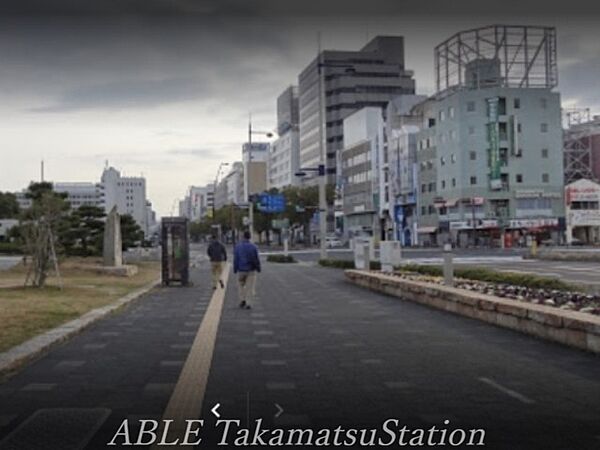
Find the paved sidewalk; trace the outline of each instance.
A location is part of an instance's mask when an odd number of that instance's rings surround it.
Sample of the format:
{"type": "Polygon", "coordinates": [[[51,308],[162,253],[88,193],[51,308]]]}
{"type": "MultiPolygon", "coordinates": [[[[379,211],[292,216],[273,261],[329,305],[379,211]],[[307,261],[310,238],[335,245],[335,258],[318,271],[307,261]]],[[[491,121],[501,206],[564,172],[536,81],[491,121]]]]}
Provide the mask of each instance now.
{"type": "Polygon", "coordinates": [[[450,428],[486,428],[488,448],[501,449],[597,448],[600,443],[600,366],[597,357],[476,321],[360,289],[344,282],[342,271],[289,264],[266,264],[258,283],[258,300],[251,311],[239,310],[234,289],[228,289],[202,417],[211,418],[210,409],[219,402],[222,418],[239,418],[244,423],[261,417],[265,426],[370,428],[381,425],[386,418],[396,418],[409,427],[440,427],[445,419],[451,420],[450,428]],[[278,404],[285,410],[278,418],[278,404]]]}
{"type": "MultiPolygon", "coordinates": [[[[212,294],[206,261],[191,272],[195,287],[158,289],[119,313],[101,321],[0,385],[0,440],[21,430],[20,446],[4,446],[28,450],[78,448],[76,444],[91,439],[87,449],[105,448],[123,420],[161,419],[186,361],[211,361],[200,417],[206,420],[205,431],[216,422],[211,410],[217,405],[222,419],[241,419],[244,424],[262,418],[264,427],[359,428],[378,427],[390,417],[411,428],[441,427],[449,419],[451,428],[485,428],[487,449],[593,449],[600,443],[600,363],[594,356],[469,319],[367,291],[345,282],[342,271],[302,265],[266,263],[258,281],[258,299],[251,310],[239,310],[234,276],[230,277],[222,309],[203,317],[212,294]],[[40,437],[45,432],[64,440],[40,446],[28,445],[27,437],[40,437]],[[198,329],[213,330],[218,324],[214,354],[198,329]],[[199,353],[189,354],[192,343],[197,344],[199,353]]],[[[201,448],[215,448],[206,439],[201,448]]]]}
{"type": "MultiPolygon", "coordinates": [[[[20,441],[23,449],[34,450],[34,441],[24,441],[27,436],[32,439],[43,430],[59,430],[62,425],[81,442],[85,440],[87,432],[97,426],[101,426],[88,448],[104,448],[124,418],[160,418],[170,397],[212,294],[208,263],[203,263],[191,271],[191,277],[195,285],[190,288],[158,288],[117,313],[100,321],[30,365],[0,386],[0,441],[21,424],[20,441]],[[51,407],[51,420],[43,410],[51,407]]],[[[66,433],[58,443],[47,442],[41,449],[62,449],[73,442],[67,441],[66,433]]]]}

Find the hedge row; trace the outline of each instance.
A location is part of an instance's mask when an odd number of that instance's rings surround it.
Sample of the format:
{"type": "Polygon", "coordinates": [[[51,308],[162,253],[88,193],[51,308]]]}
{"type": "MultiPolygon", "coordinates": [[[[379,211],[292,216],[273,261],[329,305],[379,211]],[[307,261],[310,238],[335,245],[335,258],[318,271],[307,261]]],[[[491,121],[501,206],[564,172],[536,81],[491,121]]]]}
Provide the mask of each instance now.
{"type": "MultiPolygon", "coordinates": [[[[488,282],[500,284],[506,284],[537,289],[544,289],[566,291],[581,290],[576,286],[572,285],[555,278],[542,277],[531,274],[503,272],[482,268],[460,268],[454,267],[454,273],[455,277],[471,280],[488,282]]],[[[403,272],[413,272],[433,276],[443,276],[443,270],[442,266],[428,265],[407,264],[396,269],[403,272]]]]}
{"type": "Polygon", "coordinates": [[[267,262],[284,263],[296,263],[297,261],[290,255],[267,255],[267,262]]]}
{"type": "MultiPolygon", "coordinates": [[[[355,269],[354,260],[338,259],[320,259],[318,262],[320,266],[326,267],[330,267],[342,269],[355,269]]],[[[370,261],[370,270],[380,270],[382,265],[377,261],[370,261]]]]}
{"type": "Polygon", "coordinates": [[[23,254],[22,247],[20,244],[12,242],[0,242],[0,254],[8,254],[12,255],[23,254]]]}

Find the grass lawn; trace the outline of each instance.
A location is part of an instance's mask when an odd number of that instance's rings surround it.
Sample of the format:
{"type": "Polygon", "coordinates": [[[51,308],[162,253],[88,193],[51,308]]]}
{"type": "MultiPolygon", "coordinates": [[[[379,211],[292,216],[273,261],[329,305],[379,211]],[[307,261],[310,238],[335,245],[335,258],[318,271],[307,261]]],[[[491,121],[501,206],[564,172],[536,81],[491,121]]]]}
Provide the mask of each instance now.
{"type": "Polygon", "coordinates": [[[21,264],[7,271],[0,271],[0,353],[32,337],[78,317],[91,310],[108,304],[136,289],[141,287],[159,278],[160,263],[140,263],[138,274],[130,278],[101,275],[80,268],[81,265],[99,264],[100,260],[92,258],[70,258],[60,263],[60,268],[63,281],[63,290],[60,290],[58,280],[52,271],[45,288],[41,289],[23,287],[27,269],[21,264]]]}

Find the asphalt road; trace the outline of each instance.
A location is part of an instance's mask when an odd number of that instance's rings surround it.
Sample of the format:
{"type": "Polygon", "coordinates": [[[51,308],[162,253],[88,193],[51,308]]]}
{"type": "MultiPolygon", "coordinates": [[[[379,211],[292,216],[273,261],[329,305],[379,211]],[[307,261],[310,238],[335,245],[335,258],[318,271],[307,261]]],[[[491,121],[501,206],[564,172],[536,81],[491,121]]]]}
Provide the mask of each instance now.
{"type": "MultiPolygon", "coordinates": [[[[465,266],[481,266],[500,271],[526,273],[560,279],[566,282],[575,283],[583,283],[591,286],[593,290],[600,291],[600,263],[589,262],[556,261],[523,259],[523,249],[456,249],[453,251],[454,257],[454,264],[465,266]]],[[[442,250],[437,249],[409,249],[402,252],[405,263],[439,265],[443,264],[442,250]]],[[[302,262],[315,264],[319,257],[319,250],[303,250],[291,253],[296,259],[302,262]]],[[[338,259],[353,259],[353,253],[347,249],[334,249],[329,251],[328,257],[338,259]]],[[[281,252],[270,252],[264,249],[264,254],[281,252]]]]}
{"type": "Polygon", "coordinates": [[[22,260],[22,256],[0,256],[0,271],[9,269],[10,268],[17,264],[22,260]]]}
{"type": "MultiPolygon", "coordinates": [[[[342,271],[303,264],[266,264],[258,282],[258,297],[251,310],[240,310],[233,278],[228,285],[216,339],[201,415],[211,425],[216,419],[212,411],[217,404],[221,419],[240,419],[242,423],[262,419],[264,427],[321,428],[325,427],[368,428],[380,426],[385,419],[394,418],[411,428],[443,427],[446,419],[450,430],[480,428],[486,430],[486,449],[596,449],[600,443],[600,365],[598,357],[501,328],[358,288],[345,282],[342,271]]],[[[86,448],[105,448],[123,419],[159,419],[170,398],[204,317],[212,291],[208,287],[208,264],[200,261],[192,272],[194,287],[158,289],[122,312],[101,321],[0,384],[0,448],[70,448],[78,442],[89,442],[86,448]],[[59,440],[36,447],[34,438],[45,432],[59,440]],[[17,432],[23,446],[11,446],[17,432]]]]}

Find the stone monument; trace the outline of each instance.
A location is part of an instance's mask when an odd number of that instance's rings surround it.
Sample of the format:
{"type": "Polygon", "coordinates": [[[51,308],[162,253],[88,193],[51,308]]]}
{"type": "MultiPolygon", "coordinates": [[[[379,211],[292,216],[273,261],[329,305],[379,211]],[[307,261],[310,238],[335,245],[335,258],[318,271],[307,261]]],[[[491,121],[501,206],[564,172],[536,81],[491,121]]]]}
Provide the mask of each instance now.
{"type": "Polygon", "coordinates": [[[121,267],[123,262],[122,249],[122,242],[120,222],[120,215],[118,214],[116,206],[114,206],[107,216],[106,219],[104,232],[103,251],[103,265],[106,267],[121,267]]]}

